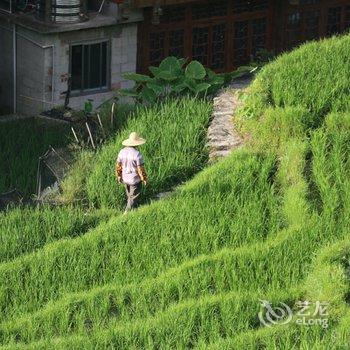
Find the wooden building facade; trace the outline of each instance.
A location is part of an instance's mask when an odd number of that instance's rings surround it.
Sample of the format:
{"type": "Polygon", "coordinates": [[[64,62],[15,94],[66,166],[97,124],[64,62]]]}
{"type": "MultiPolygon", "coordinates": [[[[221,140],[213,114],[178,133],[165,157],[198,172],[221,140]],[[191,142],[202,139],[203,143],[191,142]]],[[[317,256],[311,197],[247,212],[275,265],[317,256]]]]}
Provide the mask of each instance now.
{"type": "Polygon", "coordinates": [[[204,0],[200,1],[170,0],[135,0],[135,6],[143,8],[145,20],[138,25],[138,72],[147,72],[147,68],[152,65],[158,65],[163,59],[169,55],[197,60],[218,72],[229,71],[254,59],[261,50],[277,53],[290,49],[306,41],[341,33],[350,28],[350,0],[204,0]]]}

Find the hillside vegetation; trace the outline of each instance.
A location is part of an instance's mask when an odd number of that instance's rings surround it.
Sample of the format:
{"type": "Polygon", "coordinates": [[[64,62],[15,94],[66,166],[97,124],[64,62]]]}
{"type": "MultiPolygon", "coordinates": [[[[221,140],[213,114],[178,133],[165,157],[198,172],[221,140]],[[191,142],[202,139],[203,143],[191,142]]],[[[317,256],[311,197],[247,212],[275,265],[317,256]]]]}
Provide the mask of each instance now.
{"type": "MultiPolygon", "coordinates": [[[[240,112],[239,121],[242,132],[250,133],[250,140],[245,147],[218,163],[206,168],[164,200],[152,203],[124,216],[115,215],[82,236],[62,239],[49,243],[30,253],[5,260],[0,265],[0,341],[3,349],[288,349],[343,349],[350,341],[349,277],[350,261],[349,229],[350,225],[350,107],[348,103],[350,82],[350,36],[305,45],[291,53],[283,55],[263,69],[243,98],[245,102],[240,112]],[[262,325],[258,318],[261,298],[277,305],[283,301],[296,311],[295,303],[301,300],[328,302],[328,327],[297,325],[294,318],[287,324],[277,324],[270,328],[262,325]]],[[[157,136],[158,143],[151,141],[145,153],[156,189],[161,190],[177,180],[181,169],[187,178],[204,165],[203,136],[210,106],[203,102],[183,100],[182,104],[193,104],[191,116],[181,107],[181,113],[169,112],[175,109],[176,102],[140,111],[140,117],[132,119],[122,134],[102,150],[82,179],[84,192],[91,203],[100,206],[121,205],[121,194],[113,194],[112,156],[119,142],[133,128],[140,128],[140,133],[151,140],[157,136]]]]}
{"type": "Polygon", "coordinates": [[[39,157],[45,153],[50,145],[53,147],[61,147],[67,145],[69,141],[67,135],[69,130],[66,126],[55,123],[49,124],[36,119],[32,118],[27,120],[4,122],[0,122],[0,193],[16,188],[24,194],[27,198],[34,194],[36,190],[38,161],[39,157]]]}
{"type": "Polygon", "coordinates": [[[120,209],[124,206],[124,186],[117,186],[114,172],[115,160],[122,146],[122,141],[127,138],[132,131],[136,131],[148,140],[141,150],[145,160],[147,172],[152,181],[142,197],[151,198],[157,193],[171,189],[173,185],[183,182],[204,167],[207,159],[207,151],[205,145],[206,128],[210,119],[212,108],[210,103],[203,100],[197,100],[193,98],[185,98],[181,100],[170,100],[152,107],[139,107],[128,120],[122,130],[103,147],[98,151],[97,155],[90,152],[83,153],[63,185],[63,194],[61,200],[68,202],[82,201],[96,207],[114,207],[120,209]]]}

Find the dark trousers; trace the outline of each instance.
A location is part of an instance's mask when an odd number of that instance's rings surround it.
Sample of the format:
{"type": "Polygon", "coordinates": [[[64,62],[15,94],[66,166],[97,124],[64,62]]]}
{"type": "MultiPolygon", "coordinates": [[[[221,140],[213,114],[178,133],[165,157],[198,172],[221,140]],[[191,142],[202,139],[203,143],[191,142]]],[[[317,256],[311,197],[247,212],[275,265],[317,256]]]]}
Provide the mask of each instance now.
{"type": "Polygon", "coordinates": [[[140,183],[133,185],[129,185],[125,184],[126,193],[127,197],[127,205],[125,211],[129,211],[137,208],[139,203],[139,199],[141,191],[141,181],[140,183]]]}

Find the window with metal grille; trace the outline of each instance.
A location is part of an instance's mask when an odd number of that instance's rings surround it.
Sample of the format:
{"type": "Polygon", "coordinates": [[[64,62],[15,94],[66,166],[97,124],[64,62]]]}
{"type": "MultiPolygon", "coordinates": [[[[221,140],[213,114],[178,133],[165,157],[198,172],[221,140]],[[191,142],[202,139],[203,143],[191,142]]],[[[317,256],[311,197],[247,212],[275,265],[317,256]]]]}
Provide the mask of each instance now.
{"type": "Polygon", "coordinates": [[[299,11],[288,14],[287,20],[285,37],[286,39],[285,47],[287,48],[291,48],[298,45],[302,40],[302,16],[301,12],[300,13],[299,11]]]}
{"type": "Polygon", "coordinates": [[[224,68],[226,63],[225,56],[225,45],[226,29],[226,25],[224,24],[221,24],[213,26],[212,35],[212,49],[211,68],[216,69],[222,69],[224,68]]]}
{"type": "Polygon", "coordinates": [[[344,24],[345,28],[344,28],[345,30],[350,29],[350,6],[347,6],[345,9],[345,22],[344,24]]]}
{"type": "Polygon", "coordinates": [[[254,57],[262,50],[266,48],[267,25],[267,18],[257,18],[259,19],[254,19],[252,23],[252,56],[254,57]]]}
{"type": "Polygon", "coordinates": [[[209,2],[204,4],[202,3],[198,4],[194,4],[192,7],[192,18],[195,19],[200,19],[216,17],[226,16],[227,14],[228,1],[222,1],[218,2],[213,2],[215,3],[209,2]]]}
{"type": "Polygon", "coordinates": [[[176,29],[178,30],[174,30],[170,31],[169,36],[169,56],[174,56],[180,58],[184,57],[184,30],[182,29],[176,29]]]}
{"type": "Polygon", "coordinates": [[[235,14],[245,13],[246,12],[263,11],[268,9],[269,5],[269,0],[234,0],[233,5],[233,10],[235,14]]]}
{"type": "Polygon", "coordinates": [[[82,91],[106,89],[108,84],[108,78],[107,74],[108,70],[108,42],[106,41],[100,43],[75,45],[71,46],[70,72],[71,76],[71,91],[82,91]]]}
{"type": "Polygon", "coordinates": [[[305,40],[310,40],[317,39],[319,36],[319,30],[320,12],[316,10],[313,11],[311,11],[305,12],[304,16],[305,26],[305,40]]]}
{"type": "Polygon", "coordinates": [[[341,32],[341,19],[342,7],[331,7],[333,8],[329,8],[328,13],[327,30],[327,34],[330,35],[337,34],[341,32]]]}
{"type": "Polygon", "coordinates": [[[249,60],[248,46],[249,42],[249,21],[247,20],[245,21],[239,21],[235,22],[234,27],[234,65],[237,66],[244,64],[249,60]]]}
{"type": "Polygon", "coordinates": [[[160,21],[161,23],[165,23],[180,22],[185,20],[186,18],[186,9],[185,5],[180,7],[166,7],[162,8],[162,13],[160,17],[160,21]]]}
{"type": "Polygon", "coordinates": [[[155,32],[149,34],[149,61],[150,65],[154,66],[158,66],[164,58],[165,56],[165,32],[155,32]]]}
{"type": "Polygon", "coordinates": [[[193,28],[193,41],[192,52],[193,60],[197,60],[203,64],[206,65],[208,64],[208,49],[209,31],[209,27],[201,27],[197,28],[193,28]]]}
{"type": "Polygon", "coordinates": [[[320,3],[320,0],[300,0],[300,3],[298,4],[303,5],[315,5],[320,3]]]}

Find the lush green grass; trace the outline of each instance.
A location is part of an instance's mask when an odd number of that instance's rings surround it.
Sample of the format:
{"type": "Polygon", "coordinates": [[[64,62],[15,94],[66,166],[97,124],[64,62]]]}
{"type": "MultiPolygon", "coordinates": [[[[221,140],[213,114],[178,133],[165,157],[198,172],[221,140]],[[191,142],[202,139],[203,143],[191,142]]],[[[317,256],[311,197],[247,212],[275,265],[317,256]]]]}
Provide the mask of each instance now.
{"type": "Polygon", "coordinates": [[[75,199],[82,200],[87,200],[89,204],[97,207],[104,206],[115,207],[120,209],[124,206],[125,198],[123,186],[117,186],[114,171],[115,161],[118,153],[122,147],[121,142],[126,139],[131,131],[136,131],[149,141],[140,149],[144,157],[149,178],[149,186],[145,191],[143,198],[150,198],[162,191],[169,190],[174,185],[185,181],[205,166],[207,158],[207,152],[204,147],[205,143],[206,127],[210,118],[212,108],[210,102],[186,98],[180,101],[174,100],[148,108],[140,107],[130,118],[121,132],[98,152],[96,156],[88,152],[83,153],[70,175],[63,185],[64,192],[61,199],[69,202],[75,199]]]}
{"type": "MultiPolygon", "coordinates": [[[[348,56],[349,38],[345,37],[305,46],[267,66],[254,82],[240,116],[241,129],[251,134],[251,140],[245,148],[201,172],[165,200],[153,203],[125,216],[116,216],[80,237],[59,240],[44,246],[37,251],[0,264],[0,342],[7,349],[169,349],[207,348],[218,349],[342,349],[350,342],[349,281],[350,241],[348,236],[350,224],[350,112],[346,97],[350,77],[341,62],[348,56]],[[265,329],[258,321],[259,299],[294,306],[297,300],[329,301],[329,328],[298,326],[294,322],[265,329]],[[309,87],[316,94],[316,85],[320,86],[318,70],[311,66],[312,75],[308,75],[308,65],[319,64],[319,70],[326,70],[323,58],[326,54],[331,74],[325,74],[323,86],[332,97],[331,101],[324,100],[327,92],[321,91],[313,102],[303,74],[309,77],[309,87]]],[[[140,119],[132,119],[123,134],[100,151],[97,162],[89,163],[73,181],[82,184],[82,194],[93,204],[100,206],[121,205],[121,194],[113,194],[113,155],[122,138],[133,128],[152,139],[159,131],[159,125],[154,120],[174,109],[174,103],[140,111],[140,119]]],[[[176,126],[166,120],[163,151],[169,161],[158,169],[156,160],[151,160],[151,149],[144,149],[156,190],[161,190],[181,179],[165,180],[187,166],[180,153],[189,155],[198,170],[203,164],[202,133],[207,119],[195,119],[186,112],[174,118],[176,126]],[[193,122],[189,140],[178,130],[181,117],[193,122]],[[175,163],[170,160],[173,148],[175,163]],[[177,129],[176,138],[170,133],[177,129]],[[200,135],[193,143],[193,135],[200,135]]],[[[193,110],[209,110],[209,106],[200,102],[184,100],[184,104],[193,104],[193,110]]],[[[194,174],[185,172],[185,179],[194,174]]]]}
{"type": "Polygon", "coordinates": [[[0,298],[0,305],[7,317],[26,311],[33,311],[44,304],[47,300],[59,298],[63,293],[76,291],[110,282],[127,283],[156,275],[166,269],[202,254],[208,254],[228,246],[237,246],[262,239],[271,232],[277,232],[281,223],[276,212],[279,208],[279,201],[274,194],[271,181],[275,165],[274,158],[269,157],[264,161],[259,157],[243,153],[215,169],[210,169],[209,173],[214,171],[212,177],[205,173],[195,180],[196,186],[192,189],[184,189],[172,199],[154,204],[130,215],[117,217],[81,238],[73,240],[62,240],[47,246],[40,252],[0,266],[0,281],[7,279],[8,288],[4,290],[0,298]],[[34,295],[32,291],[40,287],[41,293],[34,295]],[[250,217],[251,212],[255,213],[254,218],[250,217]],[[233,220],[227,220],[228,215],[233,220]],[[239,160],[246,159],[246,163],[239,160]]]}
{"type": "Polygon", "coordinates": [[[0,123],[0,194],[16,187],[20,191],[27,197],[35,193],[36,189],[37,176],[38,158],[46,152],[49,146],[58,147],[64,146],[68,143],[67,134],[69,130],[66,127],[56,123],[48,124],[33,118],[24,120],[0,123]]]}
{"type": "Polygon", "coordinates": [[[99,211],[87,212],[78,208],[66,207],[59,208],[41,207],[35,208],[18,208],[3,212],[0,212],[0,243],[1,247],[0,252],[0,262],[6,262],[26,253],[30,253],[42,247],[46,244],[62,238],[79,236],[98,224],[101,220],[106,219],[113,213],[110,211],[103,212],[99,211]]]}
{"type": "Polygon", "coordinates": [[[262,115],[267,107],[296,107],[306,109],[311,113],[305,122],[310,126],[318,126],[330,111],[344,112],[350,110],[349,88],[350,74],[350,53],[349,49],[350,43],[350,35],[346,35],[303,45],[299,49],[281,56],[271,64],[267,65],[258,76],[246,100],[243,113],[246,116],[258,118],[262,115]]]}

